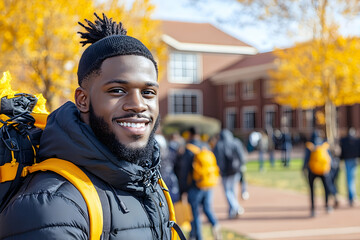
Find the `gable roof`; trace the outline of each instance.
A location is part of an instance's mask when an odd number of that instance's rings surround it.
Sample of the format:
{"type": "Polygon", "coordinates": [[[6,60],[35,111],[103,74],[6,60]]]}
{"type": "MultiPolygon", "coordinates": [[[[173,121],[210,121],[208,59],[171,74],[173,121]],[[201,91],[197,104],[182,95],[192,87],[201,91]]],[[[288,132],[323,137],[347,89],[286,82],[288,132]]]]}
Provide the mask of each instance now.
{"type": "Polygon", "coordinates": [[[257,53],[257,49],[228,34],[212,25],[208,23],[195,23],[189,22],[167,21],[162,21],[163,39],[164,42],[175,49],[181,51],[208,52],[212,53],[241,54],[252,55],[257,53]]]}
{"type": "Polygon", "coordinates": [[[267,77],[268,70],[276,68],[274,62],[276,58],[275,54],[272,52],[264,52],[266,53],[261,53],[251,56],[246,56],[242,59],[226,67],[219,71],[211,77],[211,81],[215,84],[234,83],[232,82],[251,80],[255,80],[256,78],[267,77]]]}

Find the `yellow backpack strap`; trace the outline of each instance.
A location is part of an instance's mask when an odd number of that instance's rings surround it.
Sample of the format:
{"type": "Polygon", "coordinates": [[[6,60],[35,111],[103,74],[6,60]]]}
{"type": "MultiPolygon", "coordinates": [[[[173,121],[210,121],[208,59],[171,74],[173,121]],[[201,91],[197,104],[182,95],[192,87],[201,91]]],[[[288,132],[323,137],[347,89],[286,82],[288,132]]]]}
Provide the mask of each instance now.
{"type": "Polygon", "coordinates": [[[76,187],[82,195],[87,205],[89,215],[90,227],[90,240],[99,240],[101,236],[102,232],[103,224],[103,215],[101,202],[97,192],[94,186],[91,181],[85,173],[78,167],[74,164],[68,161],[54,158],[50,158],[40,163],[25,167],[22,173],[22,176],[26,176],[28,173],[32,173],[38,171],[52,171],[60,175],[66,179],[76,187]]]}
{"type": "Polygon", "coordinates": [[[171,224],[171,239],[173,239],[175,240],[179,238],[182,240],[186,240],[186,239],[183,233],[180,228],[176,223],[175,211],[174,208],[173,204],[168,188],[162,178],[159,178],[158,182],[162,189],[166,199],[169,210],[169,220],[171,224]]]}
{"type": "Polygon", "coordinates": [[[190,151],[195,154],[197,154],[202,150],[197,146],[193,144],[189,143],[188,143],[186,146],[186,148],[190,151]]]}
{"type": "Polygon", "coordinates": [[[313,143],[311,142],[306,142],[306,148],[307,148],[311,151],[313,151],[315,147],[313,143]]]}

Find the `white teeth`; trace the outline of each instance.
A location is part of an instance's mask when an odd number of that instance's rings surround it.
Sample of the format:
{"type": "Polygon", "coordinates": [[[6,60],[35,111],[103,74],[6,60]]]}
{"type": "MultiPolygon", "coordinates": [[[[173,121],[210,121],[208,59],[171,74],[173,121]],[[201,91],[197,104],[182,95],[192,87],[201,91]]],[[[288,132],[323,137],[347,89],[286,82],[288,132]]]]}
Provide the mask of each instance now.
{"type": "Polygon", "coordinates": [[[145,127],[145,123],[132,123],[120,122],[120,124],[119,122],[120,126],[122,126],[134,128],[138,128],[145,127]]]}

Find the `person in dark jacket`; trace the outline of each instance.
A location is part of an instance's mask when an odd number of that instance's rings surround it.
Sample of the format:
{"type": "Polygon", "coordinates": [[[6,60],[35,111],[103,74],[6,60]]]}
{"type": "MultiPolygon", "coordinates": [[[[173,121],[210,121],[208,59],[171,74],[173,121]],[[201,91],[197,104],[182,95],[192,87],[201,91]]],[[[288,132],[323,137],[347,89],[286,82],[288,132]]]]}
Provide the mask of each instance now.
{"type": "Polygon", "coordinates": [[[359,141],[357,137],[356,139],[356,130],[353,128],[349,128],[347,136],[341,139],[340,138],[340,142],[341,152],[340,159],[343,159],[345,163],[347,185],[348,191],[348,196],[349,206],[353,206],[355,198],[356,198],[356,174],[357,162],[357,158],[359,155],[359,141]]]}
{"type": "MultiPolygon", "coordinates": [[[[310,210],[311,212],[311,217],[315,217],[316,216],[314,199],[314,182],[316,178],[320,178],[323,184],[324,189],[325,201],[325,206],[326,210],[328,213],[332,211],[332,207],[328,205],[328,201],[329,195],[331,191],[331,178],[330,173],[329,173],[322,175],[318,175],[312,172],[309,166],[309,163],[311,151],[307,146],[305,149],[305,154],[304,159],[303,166],[302,170],[308,181],[309,186],[310,190],[310,200],[311,206],[310,210]]],[[[324,140],[321,136],[319,130],[316,129],[312,134],[310,141],[314,146],[318,146],[322,144],[324,140]]]]}
{"type": "MultiPolygon", "coordinates": [[[[39,159],[43,160],[54,157],[69,161],[80,167],[90,178],[97,190],[101,201],[104,219],[102,239],[171,239],[171,233],[168,206],[163,192],[158,183],[160,157],[159,148],[153,136],[159,122],[157,65],[150,51],[138,40],[126,35],[126,30],[122,28],[122,24],[113,22],[104,15],[102,19],[95,14],[97,18],[94,24],[88,21],[87,33],[81,33],[84,44],[91,43],[83,53],[78,66],[78,78],[79,86],[75,92],[75,103],[68,102],[50,114],[40,142],[39,159]]],[[[0,216],[0,239],[43,239],[89,240],[89,216],[86,204],[79,191],[69,182],[62,177],[52,172],[39,172],[28,176],[25,183],[11,200],[0,216]]]]}
{"type": "Polygon", "coordinates": [[[227,129],[223,129],[220,133],[219,139],[214,149],[214,153],[216,157],[218,165],[219,166],[222,178],[223,186],[228,203],[229,207],[228,216],[231,219],[237,218],[244,213],[243,207],[239,204],[237,196],[236,188],[238,183],[240,179],[240,175],[241,167],[245,164],[245,159],[243,147],[242,143],[236,138],[234,138],[233,134],[227,129]]]}

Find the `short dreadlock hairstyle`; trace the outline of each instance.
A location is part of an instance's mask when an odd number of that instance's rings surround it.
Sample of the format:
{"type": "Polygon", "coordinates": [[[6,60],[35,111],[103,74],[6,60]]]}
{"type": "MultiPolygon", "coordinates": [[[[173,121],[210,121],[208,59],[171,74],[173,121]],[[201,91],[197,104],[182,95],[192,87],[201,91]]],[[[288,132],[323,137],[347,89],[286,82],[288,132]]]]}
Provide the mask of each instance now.
{"type": "Polygon", "coordinates": [[[88,26],[86,26],[82,23],[78,22],[81,26],[85,28],[87,32],[78,32],[84,40],[80,42],[84,47],[87,44],[91,44],[83,53],[79,62],[78,71],[77,73],[79,86],[81,86],[82,82],[89,77],[92,73],[100,73],[102,63],[105,59],[121,55],[136,55],[145,57],[152,61],[158,73],[157,64],[148,48],[141,42],[137,39],[126,35],[127,32],[124,28],[121,22],[117,23],[112,21],[112,18],[108,19],[103,12],[103,20],[95,13],[94,14],[97,19],[94,23],[86,19],[88,26]]]}

